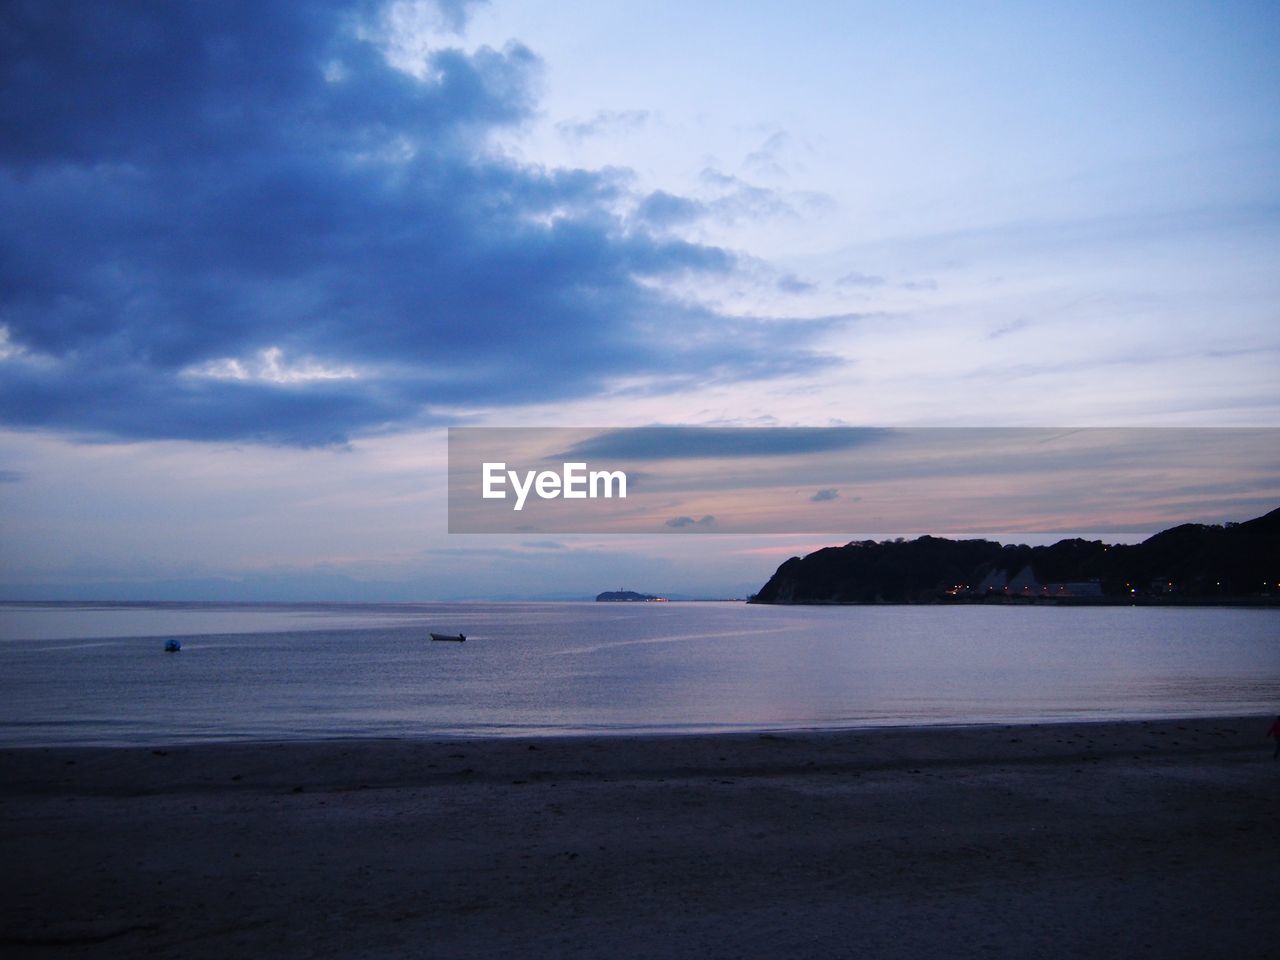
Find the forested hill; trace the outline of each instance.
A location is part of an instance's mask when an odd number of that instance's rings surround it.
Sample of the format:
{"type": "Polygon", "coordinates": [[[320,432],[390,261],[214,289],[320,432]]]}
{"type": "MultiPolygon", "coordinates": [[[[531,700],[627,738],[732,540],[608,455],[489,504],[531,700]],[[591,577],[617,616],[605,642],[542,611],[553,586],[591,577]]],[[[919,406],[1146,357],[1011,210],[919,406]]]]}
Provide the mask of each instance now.
{"type": "Polygon", "coordinates": [[[1112,545],[1080,539],[1063,540],[1050,546],[1003,545],[988,540],[956,540],[927,536],[908,541],[857,541],[787,560],[752,599],[755,603],[913,603],[1053,599],[1065,602],[1102,602],[1127,598],[1151,602],[1202,601],[1280,597],[1280,512],[1279,508],[1251,521],[1223,525],[1185,524],[1158,533],[1138,545],[1112,545]]]}

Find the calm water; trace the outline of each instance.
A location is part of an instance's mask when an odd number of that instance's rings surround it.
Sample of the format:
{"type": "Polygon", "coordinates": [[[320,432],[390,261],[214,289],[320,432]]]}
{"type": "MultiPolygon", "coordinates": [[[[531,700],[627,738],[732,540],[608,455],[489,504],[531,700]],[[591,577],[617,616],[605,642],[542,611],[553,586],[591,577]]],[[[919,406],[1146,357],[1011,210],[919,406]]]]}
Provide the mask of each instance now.
{"type": "Polygon", "coordinates": [[[354,605],[0,605],[0,744],[141,743],[202,740],[712,731],[1150,717],[1280,711],[1280,611],[1236,609],[933,607],[788,608],[721,604],[439,604],[354,605]],[[429,631],[467,633],[466,644],[431,643],[429,631]],[[167,637],[181,637],[182,653],[161,652],[167,637]]]}

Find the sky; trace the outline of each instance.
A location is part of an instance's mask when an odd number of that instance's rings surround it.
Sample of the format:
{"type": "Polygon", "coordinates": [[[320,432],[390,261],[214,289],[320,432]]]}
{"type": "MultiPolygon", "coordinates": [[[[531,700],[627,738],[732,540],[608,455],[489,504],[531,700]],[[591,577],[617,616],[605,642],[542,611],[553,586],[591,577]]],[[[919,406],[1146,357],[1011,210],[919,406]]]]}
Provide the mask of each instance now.
{"type": "MultiPolygon", "coordinates": [[[[463,535],[447,533],[448,427],[1280,427],[1280,10],[1274,3],[608,3],[284,1],[272,3],[5,3],[0,19],[0,599],[397,599],[584,596],[615,587],[729,597],[755,590],[783,558],[870,532],[913,536],[932,529],[831,530],[829,536],[463,535]]],[[[1176,521],[1243,520],[1259,512],[1212,497],[1184,504],[1176,521]]]]}

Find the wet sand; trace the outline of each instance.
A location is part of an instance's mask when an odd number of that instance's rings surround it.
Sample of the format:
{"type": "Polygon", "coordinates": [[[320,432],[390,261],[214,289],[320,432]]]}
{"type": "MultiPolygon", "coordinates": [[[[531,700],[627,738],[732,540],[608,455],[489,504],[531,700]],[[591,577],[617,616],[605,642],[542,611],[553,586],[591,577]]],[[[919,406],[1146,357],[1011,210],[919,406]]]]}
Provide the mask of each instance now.
{"type": "Polygon", "coordinates": [[[1267,717],[1121,723],[686,737],[226,744],[137,748],[12,749],[0,751],[0,950],[6,957],[700,957],[1133,957],[1258,958],[1280,956],[1280,762],[1272,762],[1267,717]]]}

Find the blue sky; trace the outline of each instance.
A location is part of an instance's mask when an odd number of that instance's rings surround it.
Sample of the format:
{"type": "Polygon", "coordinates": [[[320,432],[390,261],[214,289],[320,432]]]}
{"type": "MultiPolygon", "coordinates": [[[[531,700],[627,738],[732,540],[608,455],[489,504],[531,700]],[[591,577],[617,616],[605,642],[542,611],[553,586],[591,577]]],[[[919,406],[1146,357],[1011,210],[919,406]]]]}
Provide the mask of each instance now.
{"type": "MultiPolygon", "coordinates": [[[[447,536],[444,428],[454,425],[625,427],[657,423],[732,426],[1280,426],[1280,77],[1280,11],[1271,3],[980,4],[333,3],[8,4],[0,14],[0,583],[3,595],[395,598],[590,593],[611,586],[737,594],[762,583],[779,559],[824,541],[777,538],[516,538],[447,536]]],[[[1208,503],[1185,520],[1226,520],[1208,503]]]]}

